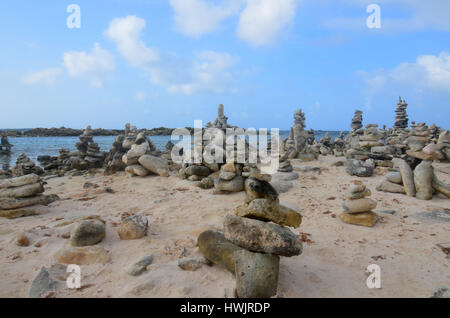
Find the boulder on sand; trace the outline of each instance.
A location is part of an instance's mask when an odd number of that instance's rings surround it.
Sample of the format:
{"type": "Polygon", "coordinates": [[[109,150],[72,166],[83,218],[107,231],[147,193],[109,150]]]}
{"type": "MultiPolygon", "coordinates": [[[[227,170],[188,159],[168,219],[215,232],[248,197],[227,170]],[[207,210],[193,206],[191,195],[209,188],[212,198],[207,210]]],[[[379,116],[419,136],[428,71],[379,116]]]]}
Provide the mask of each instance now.
{"type": "Polygon", "coordinates": [[[167,177],[169,176],[169,172],[168,161],[165,159],[160,157],[156,157],[151,155],[144,155],[139,158],[139,162],[142,166],[148,170],[153,173],[161,176],[162,177],[167,177]]]}
{"type": "Polygon", "coordinates": [[[24,198],[33,196],[44,192],[44,188],[41,183],[37,182],[36,183],[24,185],[23,186],[3,189],[0,189],[0,198],[6,198],[4,197],[13,198],[24,198]]]}
{"type": "Polygon", "coordinates": [[[423,200],[431,200],[433,195],[433,189],[432,185],[433,177],[433,169],[431,165],[433,163],[430,161],[423,161],[414,169],[414,182],[416,190],[416,198],[423,200]]]}
{"type": "Polygon", "coordinates": [[[393,161],[395,167],[396,165],[399,169],[402,177],[402,182],[405,189],[406,194],[411,197],[415,197],[416,193],[416,191],[414,181],[413,173],[410,167],[405,160],[399,159],[400,158],[396,158],[393,161]]]}

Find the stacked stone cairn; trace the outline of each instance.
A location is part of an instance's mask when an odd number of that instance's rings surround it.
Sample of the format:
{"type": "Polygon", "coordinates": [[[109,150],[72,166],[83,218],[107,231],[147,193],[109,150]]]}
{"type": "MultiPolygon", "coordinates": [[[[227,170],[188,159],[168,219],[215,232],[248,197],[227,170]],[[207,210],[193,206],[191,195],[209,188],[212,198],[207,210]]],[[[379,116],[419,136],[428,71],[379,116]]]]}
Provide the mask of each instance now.
{"type": "Polygon", "coordinates": [[[337,157],[341,157],[345,155],[345,143],[344,138],[345,140],[344,134],[345,133],[341,131],[339,134],[339,136],[335,138],[332,144],[333,154],[337,157]]]}
{"type": "Polygon", "coordinates": [[[35,162],[28,157],[27,157],[25,153],[21,153],[18,157],[16,161],[16,166],[15,166],[11,169],[13,178],[14,177],[18,177],[31,174],[41,175],[44,174],[44,170],[40,167],[36,166],[35,162]]]}
{"type": "Polygon", "coordinates": [[[34,215],[38,214],[34,210],[26,209],[25,208],[37,205],[47,205],[58,199],[58,197],[54,195],[48,196],[43,195],[44,191],[43,183],[38,175],[34,174],[29,174],[23,176],[0,180],[0,216],[10,218],[16,218],[26,216],[34,215]]]}
{"type": "Polygon", "coordinates": [[[11,152],[11,148],[14,146],[10,144],[8,138],[6,134],[2,134],[1,136],[0,149],[0,155],[9,155],[11,152]]]}
{"type": "Polygon", "coordinates": [[[135,126],[131,126],[127,123],[125,131],[125,135],[120,150],[126,152],[122,157],[122,161],[126,166],[125,171],[128,176],[132,177],[136,176],[143,177],[154,174],[164,177],[169,177],[169,166],[167,160],[159,156],[160,152],[156,150],[156,149],[152,142],[142,133],[139,134],[135,126]]]}
{"type": "Polygon", "coordinates": [[[99,145],[93,141],[93,138],[91,126],[87,126],[82,135],[79,136],[80,141],[75,144],[77,151],[75,152],[71,152],[67,149],[59,149],[59,157],[43,156],[39,156],[38,160],[43,167],[45,171],[52,171],[58,174],[63,174],[66,172],[73,170],[84,171],[92,169],[100,168],[103,166],[106,154],[100,150],[99,145]]]}
{"type": "Polygon", "coordinates": [[[381,184],[377,186],[377,190],[385,192],[406,194],[411,197],[415,197],[420,200],[431,200],[434,193],[440,193],[450,199],[450,185],[444,183],[438,180],[434,172],[432,165],[432,161],[424,160],[413,169],[411,167],[405,160],[398,158],[393,159],[394,166],[397,170],[387,174],[385,180],[381,182],[381,184]]]}
{"type": "Polygon", "coordinates": [[[346,199],[343,203],[344,212],[343,212],[338,216],[343,222],[351,224],[364,226],[368,227],[372,227],[377,223],[378,218],[376,213],[372,212],[377,206],[377,202],[369,198],[371,195],[371,191],[360,181],[356,179],[350,187],[349,192],[346,197],[346,199]]]}
{"type": "Polygon", "coordinates": [[[394,126],[394,129],[407,129],[408,127],[408,116],[406,110],[408,105],[404,99],[403,101],[401,97],[399,97],[399,101],[397,105],[397,107],[395,111],[396,114],[394,126]]]}
{"type": "Polygon", "coordinates": [[[330,154],[333,153],[333,145],[331,141],[331,138],[328,132],[327,132],[324,137],[320,140],[320,153],[325,156],[330,154]]]}
{"type": "MultiPolygon", "coordinates": [[[[218,118],[213,122],[207,123],[206,128],[209,129],[213,128],[221,130],[223,133],[222,148],[224,152],[222,163],[209,163],[204,160],[200,163],[184,163],[178,173],[179,178],[196,182],[195,185],[203,189],[208,189],[215,188],[215,193],[230,193],[244,191],[244,181],[243,172],[245,171],[243,163],[237,163],[237,145],[235,145],[235,158],[227,158],[226,151],[225,137],[227,128],[238,128],[228,124],[228,119],[224,114],[224,107],[221,103],[218,108],[218,118]]],[[[207,134],[208,131],[203,131],[206,140],[200,140],[201,144],[193,145],[197,149],[201,149],[202,154],[212,144],[219,144],[215,140],[216,136],[207,134]]],[[[248,143],[246,142],[245,146],[247,151],[248,149],[248,143]]],[[[214,150],[211,155],[215,155],[214,150]]],[[[244,152],[248,155],[248,151],[244,152]]]]}
{"type": "Polygon", "coordinates": [[[441,161],[449,160],[450,150],[448,146],[449,141],[447,138],[447,145],[446,147],[443,145],[445,141],[445,133],[438,148],[434,135],[437,129],[434,126],[431,130],[425,123],[419,123],[416,125],[412,125],[412,129],[409,134],[407,141],[408,150],[406,152],[407,156],[422,160],[441,161]]]}
{"type": "Polygon", "coordinates": [[[280,256],[292,257],[302,254],[302,241],[288,227],[299,227],[303,218],[297,210],[281,203],[277,192],[269,183],[271,177],[262,173],[255,167],[251,167],[245,186],[247,196],[244,204],[236,208],[233,215],[226,215],[224,223],[224,233],[213,231],[207,231],[201,234],[198,239],[198,245],[204,257],[213,263],[223,267],[236,275],[236,293],[238,298],[268,298],[277,295],[280,256]]]}
{"type": "Polygon", "coordinates": [[[294,126],[291,128],[290,135],[284,142],[284,148],[286,152],[289,159],[295,159],[295,158],[307,161],[313,160],[317,159],[321,148],[315,149],[311,146],[315,143],[314,132],[313,130],[305,131],[306,124],[305,123],[306,119],[304,114],[300,108],[294,114],[294,126]]]}

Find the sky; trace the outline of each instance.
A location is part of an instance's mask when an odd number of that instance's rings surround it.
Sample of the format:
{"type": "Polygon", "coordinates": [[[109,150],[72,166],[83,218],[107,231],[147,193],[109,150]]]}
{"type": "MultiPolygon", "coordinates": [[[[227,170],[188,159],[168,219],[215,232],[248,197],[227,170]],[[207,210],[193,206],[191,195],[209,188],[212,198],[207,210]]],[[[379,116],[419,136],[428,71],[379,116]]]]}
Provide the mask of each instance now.
{"type": "Polygon", "coordinates": [[[217,106],[223,103],[230,124],[246,128],[269,128],[289,129],[293,124],[293,112],[300,108],[305,112],[307,128],[327,130],[348,130],[355,110],[363,110],[364,124],[374,123],[392,128],[399,95],[407,101],[410,120],[450,128],[450,1],[442,0],[189,0],[1,0],[0,8],[0,128],[66,127],[123,128],[127,121],[140,128],[194,126],[194,120],[213,121],[217,116],[217,106]]]}

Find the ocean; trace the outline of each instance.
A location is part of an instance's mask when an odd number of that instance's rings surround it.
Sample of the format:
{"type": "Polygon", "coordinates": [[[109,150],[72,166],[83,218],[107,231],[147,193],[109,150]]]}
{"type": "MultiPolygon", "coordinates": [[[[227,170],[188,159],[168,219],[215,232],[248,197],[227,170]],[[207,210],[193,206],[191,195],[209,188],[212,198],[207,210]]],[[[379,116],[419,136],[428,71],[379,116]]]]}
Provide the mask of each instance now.
{"type": "MultiPolygon", "coordinates": [[[[29,158],[33,160],[38,164],[37,157],[42,155],[59,156],[59,149],[66,148],[72,151],[76,151],[75,144],[79,141],[78,137],[10,137],[9,141],[13,146],[11,156],[0,156],[0,167],[4,164],[10,164],[11,167],[14,166],[17,158],[21,153],[25,153],[29,158]]],[[[94,137],[94,141],[98,143],[102,151],[109,151],[116,136],[100,136],[98,137],[94,137]]],[[[150,138],[158,150],[164,150],[167,143],[171,138],[171,136],[151,136],[150,138]]],[[[318,141],[325,135],[327,131],[315,131],[315,137],[318,141]]],[[[339,135],[339,131],[328,131],[332,140],[339,135]]],[[[280,136],[284,139],[289,136],[289,131],[280,131],[280,136]]]]}

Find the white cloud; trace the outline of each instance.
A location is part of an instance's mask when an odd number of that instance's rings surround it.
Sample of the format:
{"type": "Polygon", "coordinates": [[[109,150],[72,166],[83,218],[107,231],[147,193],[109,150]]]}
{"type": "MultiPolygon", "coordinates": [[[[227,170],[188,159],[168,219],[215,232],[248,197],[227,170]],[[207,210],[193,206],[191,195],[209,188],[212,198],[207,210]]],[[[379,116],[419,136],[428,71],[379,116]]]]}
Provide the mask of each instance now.
{"type": "Polygon", "coordinates": [[[145,93],[141,91],[138,91],[135,96],[135,98],[138,102],[142,102],[146,100],[146,96],[147,97],[145,93]]]}
{"type": "Polygon", "coordinates": [[[370,94],[374,94],[382,90],[390,84],[401,84],[416,87],[429,89],[435,91],[445,91],[450,92],[450,54],[447,52],[441,52],[438,56],[430,55],[423,55],[418,57],[414,63],[402,63],[392,70],[378,70],[372,73],[360,72],[366,83],[366,93],[370,94]]]}
{"type": "Polygon", "coordinates": [[[168,83],[168,92],[173,93],[181,93],[189,95],[200,92],[206,92],[223,93],[229,90],[227,89],[233,90],[230,86],[234,80],[230,69],[237,63],[237,59],[227,53],[216,52],[212,51],[203,51],[196,54],[195,60],[193,64],[187,71],[187,76],[186,80],[178,83],[168,83]]]}
{"type": "Polygon", "coordinates": [[[25,84],[31,85],[38,84],[44,84],[49,85],[54,84],[57,78],[63,74],[63,69],[59,68],[49,68],[41,71],[34,72],[27,75],[23,78],[22,82],[25,84]]]}
{"type": "Polygon", "coordinates": [[[116,42],[119,52],[132,66],[146,71],[149,75],[151,84],[163,86],[170,93],[193,94],[201,92],[205,92],[222,93],[228,90],[233,90],[232,84],[233,78],[232,69],[237,62],[236,58],[227,53],[211,51],[205,50],[195,54],[194,58],[181,58],[176,55],[163,52],[156,53],[156,49],[149,49],[146,44],[141,38],[141,34],[146,25],[145,20],[134,16],[130,16],[123,18],[117,18],[112,21],[109,28],[105,33],[109,38],[116,42]]]}
{"type": "Polygon", "coordinates": [[[148,65],[148,63],[154,62],[159,60],[159,55],[157,51],[147,47],[145,43],[141,39],[141,32],[146,26],[146,20],[133,16],[128,16],[124,18],[117,18],[111,21],[109,27],[105,33],[108,38],[116,43],[119,51],[133,67],[139,68],[148,65]]]}
{"type": "Polygon", "coordinates": [[[103,84],[103,78],[105,74],[115,69],[114,57],[107,51],[101,48],[99,44],[95,43],[93,48],[90,53],[88,53],[83,51],[79,52],[74,51],[65,53],[63,57],[63,64],[70,77],[77,77],[89,79],[93,87],[101,87],[103,84]]]}
{"type": "Polygon", "coordinates": [[[297,0],[246,0],[247,6],[241,14],[237,32],[239,38],[255,46],[265,45],[273,43],[277,38],[282,30],[294,20],[296,13],[297,0]]]}
{"type": "Polygon", "coordinates": [[[238,13],[241,8],[242,0],[223,0],[215,4],[210,1],[200,0],[168,0],[175,13],[174,18],[176,25],[178,31],[188,36],[197,37],[216,30],[225,19],[238,13]]]}

